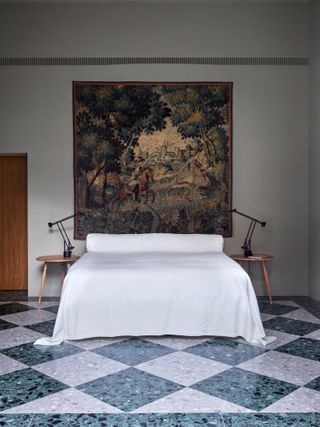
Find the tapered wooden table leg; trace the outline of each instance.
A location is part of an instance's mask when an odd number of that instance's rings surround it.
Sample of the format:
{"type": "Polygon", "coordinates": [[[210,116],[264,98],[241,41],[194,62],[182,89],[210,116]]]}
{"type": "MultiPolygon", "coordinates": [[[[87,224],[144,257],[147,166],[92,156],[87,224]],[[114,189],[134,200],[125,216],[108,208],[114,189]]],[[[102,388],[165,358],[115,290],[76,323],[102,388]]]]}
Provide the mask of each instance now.
{"type": "Polygon", "coordinates": [[[269,298],[270,305],[271,303],[272,305],[272,301],[271,288],[267,271],[265,263],[265,261],[262,261],[261,263],[266,286],[269,298]]]}
{"type": "Polygon", "coordinates": [[[57,264],[59,263],[61,268],[61,272],[60,272],[62,283],[64,282],[65,274],[65,267],[69,268],[71,265],[79,259],[79,256],[75,256],[66,257],[59,255],[46,255],[44,256],[40,256],[35,259],[38,261],[40,261],[44,263],[44,267],[42,277],[40,292],[39,291],[38,305],[40,305],[43,291],[45,285],[47,269],[48,268],[48,264],[57,264]]]}
{"type": "Polygon", "coordinates": [[[43,291],[45,285],[47,269],[48,265],[45,261],[43,269],[41,285],[39,295],[38,301],[38,305],[40,305],[43,291]]]}
{"type": "Polygon", "coordinates": [[[260,262],[261,264],[263,274],[266,288],[267,290],[270,304],[272,304],[272,299],[271,288],[269,280],[268,273],[266,267],[266,262],[274,259],[274,256],[266,254],[254,254],[251,256],[247,257],[243,254],[234,254],[229,256],[240,263],[244,262],[248,263],[248,273],[250,277],[250,272],[251,263],[255,263],[260,262]]]}

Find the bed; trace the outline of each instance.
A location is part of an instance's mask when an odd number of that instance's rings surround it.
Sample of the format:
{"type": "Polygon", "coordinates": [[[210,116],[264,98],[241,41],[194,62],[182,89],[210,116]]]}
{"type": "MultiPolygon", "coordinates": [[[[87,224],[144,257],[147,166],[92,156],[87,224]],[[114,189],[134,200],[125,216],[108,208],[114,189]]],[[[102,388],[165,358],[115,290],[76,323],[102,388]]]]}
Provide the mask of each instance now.
{"type": "Polygon", "coordinates": [[[212,336],[241,337],[251,344],[266,345],[268,342],[262,324],[255,294],[249,276],[240,266],[223,252],[223,237],[216,235],[199,235],[163,234],[154,234],[112,235],[102,234],[88,234],[86,242],[86,252],[69,270],[65,278],[60,304],[52,338],[42,338],[36,341],[35,345],[57,345],[66,340],[77,340],[96,337],[176,335],[185,336],[212,336]]]}

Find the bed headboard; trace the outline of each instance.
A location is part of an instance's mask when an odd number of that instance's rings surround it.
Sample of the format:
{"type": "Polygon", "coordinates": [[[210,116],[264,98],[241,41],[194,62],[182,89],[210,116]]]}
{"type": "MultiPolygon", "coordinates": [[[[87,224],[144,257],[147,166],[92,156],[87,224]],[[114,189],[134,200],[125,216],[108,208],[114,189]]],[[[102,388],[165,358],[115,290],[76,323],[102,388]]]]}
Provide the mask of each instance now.
{"type": "Polygon", "coordinates": [[[134,234],[107,234],[93,233],[87,235],[86,242],[87,251],[94,252],[109,252],[116,253],[139,252],[215,252],[223,252],[223,237],[219,235],[197,234],[184,234],[162,233],[134,234]]]}

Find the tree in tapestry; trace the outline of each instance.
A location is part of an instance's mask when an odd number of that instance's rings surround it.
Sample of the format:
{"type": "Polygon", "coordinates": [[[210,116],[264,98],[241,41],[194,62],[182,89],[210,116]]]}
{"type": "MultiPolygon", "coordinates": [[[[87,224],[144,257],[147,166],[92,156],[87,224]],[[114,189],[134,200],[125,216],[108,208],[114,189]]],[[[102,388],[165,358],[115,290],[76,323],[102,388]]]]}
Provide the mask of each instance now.
{"type": "Polygon", "coordinates": [[[161,233],[213,233],[231,236],[231,159],[232,137],[232,82],[208,83],[117,83],[73,82],[74,122],[75,213],[77,213],[75,231],[75,238],[82,239],[89,233],[161,233]]]}

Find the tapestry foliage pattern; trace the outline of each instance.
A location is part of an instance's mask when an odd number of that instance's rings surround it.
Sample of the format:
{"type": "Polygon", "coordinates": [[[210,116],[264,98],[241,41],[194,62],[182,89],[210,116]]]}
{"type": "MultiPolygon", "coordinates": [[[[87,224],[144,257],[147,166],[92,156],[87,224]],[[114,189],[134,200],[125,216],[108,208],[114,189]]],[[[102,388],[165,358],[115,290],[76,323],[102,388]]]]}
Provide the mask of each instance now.
{"type": "Polygon", "coordinates": [[[125,83],[73,82],[75,211],[76,215],[75,238],[84,239],[89,232],[110,233],[148,233],[152,232],[193,233],[215,233],[230,237],[232,232],[231,215],[232,125],[232,82],[200,83],[125,83]]]}

